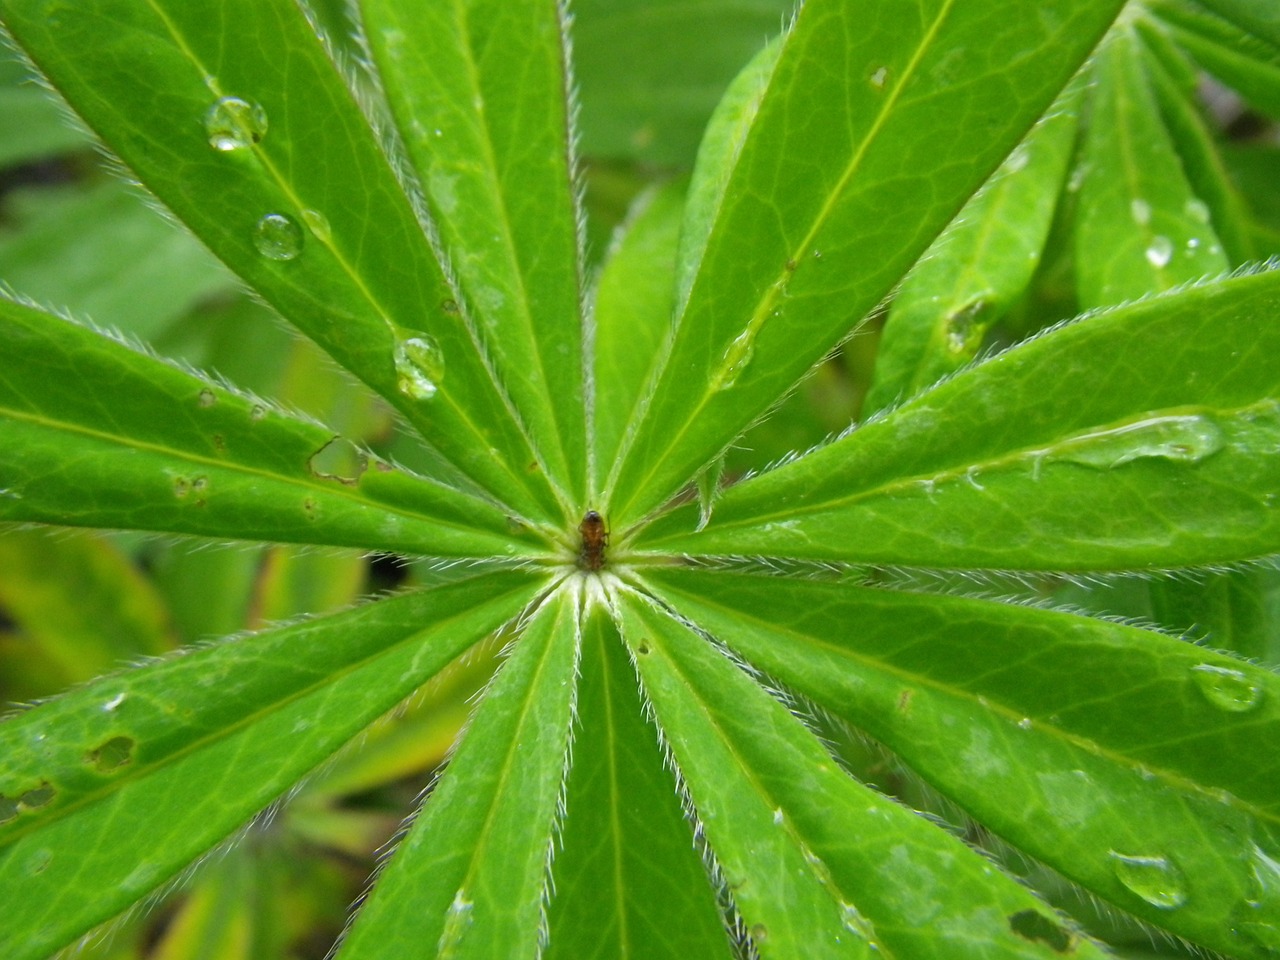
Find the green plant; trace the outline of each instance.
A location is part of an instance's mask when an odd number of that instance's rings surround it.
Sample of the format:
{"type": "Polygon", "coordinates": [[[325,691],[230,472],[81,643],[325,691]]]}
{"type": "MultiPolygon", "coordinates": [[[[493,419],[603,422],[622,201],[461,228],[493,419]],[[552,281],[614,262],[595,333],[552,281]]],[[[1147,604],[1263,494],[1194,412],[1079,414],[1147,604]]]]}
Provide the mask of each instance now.
{"type": "MultiPolygon", "coordinates": [[[[479,643],[509,646],[455,754],[355,918],[339,957],[565,956],[1028,957],[1142,955],[1130,918],[1230,957],[1267,958],[1280,950],[1280,679],[1253,660],[1276,658],[1272,571],[1252,565],[1280,548],[1280,271],[1227,272],[1278,249],[1264,208],[1276,184],[1242,192],[1249,165],[1221,144],[1195,102],[1191,53],[1269,110],[1277,103],[1280,26],[1262,0],[1131,3],[1107,0],[853,2],[808,0],[785,36],[765,47],[730,87],[708,128],[693,175],[645,193],[592,287],[581,245],[563,9],[550,0],[361,1],[372,69],[340,34],[326,44],[294,0],[0,0],[0,19],[29,58],[139,181],[267,303],[373,392],[336,393],[390,406],[419,442],[378,435],[367,450],[312,420],[15,298],[0,302],[0,520],[367,550],[443,561],[406,591],[108,675],[0,723],[0,939],[6,958],[43,957],[162,888],[479,643]],[[733,444],[809,443],[813,388],[777,405],[903,282],[890,308],[861,425],[767,470],[733,444]],[[1050,607],[1109,604],[1090,577],[1195,568],[1203,579],[1137,581],[1148,610],[1174,629],[1211,625],[1213,649],[1140,625],[1050,607]],[[594,509],[610,527],[602,558],[579,533],[594,509]],[[969,367],[985,343],[1028,341],[969,367]],[[1106,306],[1030,339],[1060,316],[1106,306]]],[[[242,882],[250,865],[228,858],[205,907],[242,882]]],[[[275,860],[263,885],[291,882],[275,860]]]]}

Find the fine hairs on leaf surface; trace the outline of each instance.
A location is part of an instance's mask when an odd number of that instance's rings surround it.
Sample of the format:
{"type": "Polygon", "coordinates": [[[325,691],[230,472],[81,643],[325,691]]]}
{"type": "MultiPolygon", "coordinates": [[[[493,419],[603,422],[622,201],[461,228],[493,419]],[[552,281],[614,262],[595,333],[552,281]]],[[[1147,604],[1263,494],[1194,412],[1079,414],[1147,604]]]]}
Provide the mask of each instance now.
{"type": "Polygon", "coordinates": [[[8,59],[0,67],[0,698],[35,705],[0,717],[0,955],[37,960],[71,949],[106,960],[500,958],[1024,960],[1280,955],[1280,269],[1280,34],[1270,0],[329,0],[0,0],[8,59]],[[24,74],[53,92],[94,140],[66,133],[24,74]],[[1201,91],[1240,88],[1235,121],[1201,91]],[[103,166],[147,192],[141,204],[103,166]]]}

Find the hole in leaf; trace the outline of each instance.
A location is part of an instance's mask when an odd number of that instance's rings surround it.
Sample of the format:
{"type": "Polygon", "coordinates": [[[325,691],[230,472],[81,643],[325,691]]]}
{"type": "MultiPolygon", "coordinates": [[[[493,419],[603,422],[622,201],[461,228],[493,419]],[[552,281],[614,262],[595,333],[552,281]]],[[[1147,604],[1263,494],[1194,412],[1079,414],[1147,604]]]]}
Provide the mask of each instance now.
{"type": "Polygon", "coordinates": [[[131,762],[136,743],[134,739],[126,736],[116,736],[106,741],[101,745],[86,755],[86,762],[90,763],[100,772],[112,772],[131,762]]]}
{"type": "Polygon", "coordinates": [[[405,558],[392,554],[377,553],[370,556],[368,560],[368,589],[372,592],[382,592],[394,590],[408,580],[409,568],[405,558]]]}
{"type": "Polygon", "coordinates": [[[47,782],[42,782],[40,786],[27,791],[18,798],[18,805],[30,809],[41,807],[49,803],[56,794],[56,789],[47,782]]]}
{"type": "Polygon", "coordinates": [[[652,651],[647,641],[642,641],[637,644],[636,650],[639,655],[646,656],[652,651]]]}
{"type": "Polygon", "coordinates": [[[368,458],[353,442],[340,437],[335,437],[314,453],[308,462],[308,467],[315,476],[326,479],[332,479],[351,486],[356,485],[368,466],[368,458]]]}
{"type": "Polygon", "coordinates": [[[8,822],[16,818],[19,812],[19,808],[18,801],[10,797],[4,795],[0,795],[0,824],[8,822]]]}
{"type": "Polygon", "coordinates": [[[1056,952],[1065,953],[1072,948],[1072,935],[1054,920],[1034,910],[1024,910],[1010,916],[1010,928],[1013,933],[1031,942],[1042,942],[1056,952]]]}

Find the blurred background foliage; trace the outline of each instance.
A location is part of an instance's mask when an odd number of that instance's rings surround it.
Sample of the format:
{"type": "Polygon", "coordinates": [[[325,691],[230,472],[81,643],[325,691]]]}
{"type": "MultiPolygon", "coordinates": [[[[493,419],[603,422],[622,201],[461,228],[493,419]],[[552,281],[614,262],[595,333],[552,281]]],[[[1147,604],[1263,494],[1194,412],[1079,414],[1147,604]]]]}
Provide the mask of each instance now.
{"type": "MultiPolygon", "coordinates": [[[[1106,47],[923,259],[896,297],[729,454],[721,483],[812,445],[981,356],[1079,313],[1280,255],[1280,31],[1240,0],[1143,0],[1128,7],[1106,47]]],[[[322,421],[343,436],[413,466],[420,456],[387,407],[249,297],[200,244],[148,206],[3,47],[0,51],[0,282],[17,294],[123,332],[161,354],[218,374],[322,421]]],[[[426,561],[351,552],[42,529],[0,529],[0,702],[30,703],[127,663],[292,618],[338,609],[375,594],[448,580],[452,570],[426,561]]],[[[498,636],[456,663],[217,856],[206,859],[178,889],[89,942],[84,955],[107,958],[320,958],[340,932],[335,923],[362,889],[382,849],[444,759],[503,647],[498,636]]],[[[673,257],[682,197],[702,131],[727,83],[788,18],[791,0],[575,0],[573,34],[586,205],[587,256],[603,297],[636,295],[612,289],[604,255],[673,257]]],[[[1263,567],[1111,581],[930,582],[933,586],[1043,600],[1147,622],[1271,664],[1280,663],[1280,573],[1263,567]]],[[[856,774],[981,844],[1130,957],[1191,955],[1176,943],[1156,942],[1134,922],[1106,912],[1047,869],[1014,856],[909,776],[883,750],[820,714],[811,719],[856,774]]],[[[365,82],[346,0],[307,0],[357,82],[365,82]]]]}

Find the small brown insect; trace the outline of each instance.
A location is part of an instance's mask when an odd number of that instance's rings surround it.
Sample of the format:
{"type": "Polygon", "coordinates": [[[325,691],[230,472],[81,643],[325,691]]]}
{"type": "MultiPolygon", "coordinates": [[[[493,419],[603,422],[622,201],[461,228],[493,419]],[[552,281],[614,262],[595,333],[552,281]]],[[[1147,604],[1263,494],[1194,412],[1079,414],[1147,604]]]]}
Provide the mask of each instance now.
{"type": "Polygon", "coordinates": [[[584,516],[578,528],[582,538],[578,561],[581,568],[590,571],[597,571],[605,565],[605,551],[608,541],[608,532],[603,518],[595,510],[590,510],[584,516]]]}

